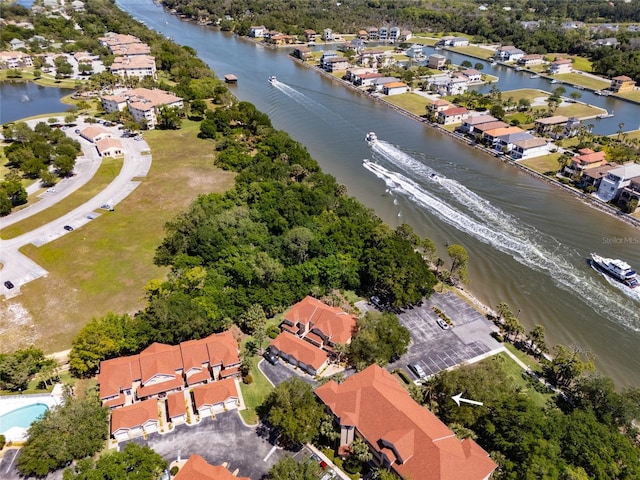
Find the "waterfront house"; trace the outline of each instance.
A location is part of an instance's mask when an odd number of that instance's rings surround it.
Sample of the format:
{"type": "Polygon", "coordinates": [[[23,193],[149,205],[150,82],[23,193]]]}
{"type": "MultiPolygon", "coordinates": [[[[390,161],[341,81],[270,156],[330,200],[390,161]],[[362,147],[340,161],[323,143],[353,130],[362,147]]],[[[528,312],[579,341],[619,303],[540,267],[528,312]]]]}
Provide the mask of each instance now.
{"type": "Polygon", "coordinates": [[[373,87],[375,86],[375,81],[383,77],[380,73],[365,73],[359,75],[354,79],[354,83],[356,86],[373,87]]]}
{"type": "Polygon", "coordinates": [[[118,442],[127,440],[157,431],[159,426],[158,413],[158,406],[156,400],[147,400],[111,411],[111,421],[110,430],[111,434],[118,442]]]}
{"type": "Polygon", "coordinates": [[[392,95],[400,94],[408,92],[410,90],[407,84],[397,81],[395,82],[388,83],[384,85],[382,90],[384,94],[389,96],[392,95]]]}
{"type": "Polygon", "coordinates": [[[454,107],[438,112],[437,116],[438,120],[438,123],[445,125],[457,124],[468,118],[469,112],[465,107],[454,107]]]}
{"type": "Polygon", "coordinates": [[[332,30],[333,29],[327,28],[323,31],[322,39],[326,42],[327,41],[333,41],[334,39],[334,34],[332,30]]]}
{"type": "Polygon", "coordinates": [[[157,118],[161,107],[176,108],[183,109],[183,99],[174,95],[173,93],[158,89],[137,88],[130,90],[126,90],[116,95],[104,95],[101,100],[105,112],[110,113],[117,111],[123,111],[127,106],[134,120],[148,129],[153,129],[157,123],[157,118]]]}
{"type": "Polygon", "coordinates": [[[636,204],[636,209],[632,212],[627,213],[634,213],[638,207],[638,203],[640,200],[640,176],[637,176],[630,179],[629,185],[623,188],[619,196],[618,205],[622,208],[626,209],[629,203],[635,200],[636,204]]]}
{"type": "Polygon", "coordinates": [[[440,112],[444,111],[448,109],[456,107],[454,104],[443,99],[437,99],[430,102],[427,106],[427,110],[432,114],[436,115],[440,112]]]}
{"type": "Polygon", "coordinates": [[[606,177],[609,172],[617,167],[619,165],[610,163],[606,163],[601,166],[593,168],[583,170],[581,175],[579,185],[584,188],[589,187],[593,187],[594,191],[598,189],[600,185],[602,178],[606,177]]]}
{"type": "Polygon", "coordinates": [[[237,477],[236,472],[232,473],[223,465],[220,466],[208,464],[204,458],[194,453],[179,470],[177,474],[175,475],[174,480],[250,480],[249,477],[237,477]]]}
{"type": "Polygon", "coordinates": [[[535,120],[534,125],[535,133],[541,136],[549,136],[553,138],[559,138],[563,130],[569,119],[567,117],[560,115],[543,118],[535,120]]]}
{"type": "Polygon", "coordinates": [[[33,67],[32,57],[25,53],[18,51],[0,51],[0,69],[14,69],[24,67],[33,67]]]}
{"type": "Polygon", "coordinates": [[[166,413],[167,421],[172,423],[174,426],[186,423],[186,399],[183,391],[171,393],[167,395],[166,404],[166,413]]]}
{"type": "Polygon", "coordinates": [[[376,89],[374,90],[382,92],[384,88],[384,86],[390,83],[395,83],[399,81],[396,77],[379,77],[381,78],[377,78],[372,81],[372,86],[376,89]]]}
{"type": "Polygon", "coordinates": [[[250,26],[249,31],[249,37],[256,38],[263,38],[265,34],[268,30],[267,29],[264,25],[261,25],[257,26],[250,26]]]}
{"type": "Polygon", "coordinates": [[[383,26],[378,29],[378,37],[380,41],[386,41],[388,40],[389,32],[389,28],[385,26],[383,26]]]}
{"type": "Polygon", "coordinates": [[[508,153],[513,149],[515,142],[536,138],[528,132],[520,130],[519,132],[508,133],[501,135],[495,136],[494,148],[498,151],[508,153]]]}
{"type": "Polygon", "coordinates": [[[390,43],[394,43],[401,40],[401,31],[400,27],[394,26],[389,29],[389,41],[390,43]]]}
{"type": "Polygon", "coordinates": [[[357,38],[360,40],[365,41],[369,39],[368,33],[366,30],[362,29],[358,31],[357,38]]]}
{"type": "Polygon", "coordinates": [[[508,62],[513,61],[517,61],[525,55],[525,52],[513,46],[502,46],[497,49],[495,54],[496,58],[502,61],[508,62]]]}
{"type": "Polygon", "coordinates": [[[437,47],[444,47],[451,46],[451,42],[453,41],[455,37],[453,36],[443,36],[437,41],[436,46],[437,47]]]}
{"type": "Polygon", "coordinates": [[[628,163],[610,170],[607,174],[601,181],[596,194],[598,198],[605,202],[614,201],[618,199],[623,189],[631,184],[631,179],[640,176],[640,164],[634,163],[628,163]]]}
{"type": "Polygon", "coordinates": [[[429,56],[428,62],[428,66],[429,68],[439,70],[445,68],[447,64],[447,58],[442,55],[438,54],[433,54],[429,56]]]}
{"type": "Polygon", "coordinates": [[[378,28],[374,27],[370,27],[367,29],[368,39],[369,40],[378,40],[379,38],[379,32],[378,28]]]}
{"type": "Polygon", "coordinates": [[[462,47],[467,46],[469,45],[469,41],[467,38],[463,37],[456,37],[451,40],[450,46],[455,47],[462,47]]]}
{"type": "Polygon", "coordinates": [[[297,47],[293,50],[292,55],[296,58],[303,60],[308,60],[310,59],[314,56],[308,46],[300,46],[298,47],[297,47]]]}
{"type": "Polygon", "coordinates": [[[446,95],[459,95],[465,93],[468,89],[468,82],[465,76],[461,75],[459,76],[455,76],[449,80],[446,84],[446,95]]]}
{"type": "Polygon", "coordinates": [[[477,141],[481,140],[484,136],[485,132],[493,130],[500,128],[505,128],[510,126],[508,124],[499,120],[492,122],[487,122],[475,125],[473,129],[473,134],[477,141]]]}
{"type": "Polygon", "coordinates": [[[573,157],[568,165],[564,167],[563,171],[564,175],[569,176],[577,174],[581,176],[585,170],[600,167],[606,163],[605,154],[603,151],[595,152],[589,148],[579,149],[579,154],[573,157]]]}
{"type": "Polygon", "coordinates": [[[550,64],[549,68],[549,72],[551,75],[571,73],[572,71],[572,61],[569,59],[557,59],[550,64]]]}
{"type": "Polygon", "coordinates": [[[610,90],[617,93],[621,93],[631,91],[633,91],[635,87],[635,81],[629,77],[624,75],[620,76],[612,77],[611,83],[610,90]]]}
{"type": "Polygon", "coordinates": [[[355,84],[358,79],[359,79],[361,75],[369,73],[377,73],[376,69],[369,67],[356,67],[354,68],[350,68],[347,70],[344,78],[348,81],[355,84]]]}
{"type": "Polygon", "coordinates": [[[240,405],[237,380],[233,378],[226,379],[193,388],[192,393],[194,402],[194,406],[201,418],[214,415],[224,411],[237,409],[240,405]]]}
{"type": "Polygon", "coordinates": [[[439,480],[461,479],[470,480],[487,480],[498,465],[487,454],[471,437],[460,441],[453,432],[431,412],[413,400],[409,394],[391,374],[374,364],[339,384],[332,380],[314,391],[340,428],[339,455],[346,454],[357,437],[369,447],[374,465],[388,469],[402,479],[439,480]]]}
{"type": "Polygon", "coordinates": [[[278,335],[270,345],[270,349],[275,355],[279,355],[284,360],[296,367],[311,375],[316,375],[324,369],[328,365],[329,359],[329,354],[325,351],[300,338],[297,334],[285,330],[278,335]]]}
{"type": "Polygon", "coordinates": [[[492,129],[484,130],[483,134],[482,139],[487,145],[495,146],[496,142],[498,142],[498,137],[505,136],[511,134],[518,133],[522,133],[523,131],[521,128],[513,126],[509,126],[505,127],[500,127],[492,129]]]}
{"type": "Polygon", "coordinates": [[[349,69],[350,63],[346,57],[339,57],[338,56],[334,57],[325,59],[322,63],[322,68],[326,71],[330,73],[349,69]]]}
{"type": "Polygon", "coordinates": [[[466,77],[466,81],[469,83],[474,83],[479,82],[482,80],[482,76],[481,72],[475,69],[465,69],[460,72],[461,73],[466,77]]]}
{"type": "Polygon", "coordinates": [[[545,62],[543,55],[539,54],[527,54],[522,57],[518,60],[518,64],[527,67],[544,64],[545,62]]]}
{"type": "Polygon", "coordinates": [[[276,46],[280,46],[285,45],[292,44],[296,42],[296,37],[279,33],[278,34],[272,35],[265,39],[265,43],[276,46]]]}
{"type": "Polygon", "coordinates": [[[514,142],[510,155],[514,160],[518,160],[545,155],[549,154],[549,144],[543,138],[536,137],[526,140],[522,140],[514,142]]]}
{"type": "Polygon", "coordinates": [[[561,26],[564,30],[573,30],[585,27],[585,23],[580,21],[566,21],[568,22],[563,22],[561,26]]]}
{"type": "Polygon", "coordinates": [[[498,120],[494,117],[490,115],[477,115],[475,116],[471,116],[465,120],[460,128],[464,132],[470,134],[474,133],[475,126],[492,122],[497,122],[498,120]]]}
{"type": "Polygon", "coordinates": [[[310,43],[315,43],[317,34],[315,30],[309,29],[305,29],[304,32],[305,40],[310,43]]]}

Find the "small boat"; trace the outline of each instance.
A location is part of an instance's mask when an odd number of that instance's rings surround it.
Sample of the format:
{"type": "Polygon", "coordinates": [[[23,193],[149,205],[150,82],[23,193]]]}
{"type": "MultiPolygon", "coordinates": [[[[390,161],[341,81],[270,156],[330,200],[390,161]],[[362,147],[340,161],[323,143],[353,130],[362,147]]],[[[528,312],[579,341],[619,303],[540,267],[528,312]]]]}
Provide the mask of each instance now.
{"type": "Polygon", "coordinates": [[[590,263],[593,268],[619,282],[631,288],[635,288],[640,286],[640,282],[638,281],[637,274],[630,266],[630,265],[622,260],[618,259],[605,258],[596,254],[592,253],[590,263]]]}
{"type": "Polygon", "coordinates": [[[377,135],[374,133],[376,132],[369,132],[365,137],[365,141],[369,143],[372,143],[377,141],[377,135]]]}
{"type": "Polygon", "coordinates": [[[535,75],[531,75],[530,78],[532,79],[536,79],[540,78],[540,75],[534,74],[535,75]]]}
{"type": "Polygon", "coordinates": [[[497,65],[497,62],[496,61],[493,61],[489,64],[493,66],[497,65]]]}
{"type": "Polygon", "coordinates": [[[554,84],[560,83],[559,82],[559,81],[555,79],[554,79],[549,83],[554,84]]]}
{"type": "Polygon", "coordinates": [[[275,83],[277,80],[276,76],[272,75],[270,77],[269,75],[268,81],[271,83],[275,83]]]}
{"type": "Polygon", "coordinates": [[[523,69],[523,67],[519,67],[521,66],[517,67],[514,69],[517,71],[522,71],[523,69]]]}

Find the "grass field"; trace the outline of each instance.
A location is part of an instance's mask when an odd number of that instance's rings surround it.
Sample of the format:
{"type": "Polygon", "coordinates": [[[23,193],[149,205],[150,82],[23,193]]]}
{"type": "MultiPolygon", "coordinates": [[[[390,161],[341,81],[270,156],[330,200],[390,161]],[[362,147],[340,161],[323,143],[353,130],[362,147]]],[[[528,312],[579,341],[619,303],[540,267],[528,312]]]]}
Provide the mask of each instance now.
{"type": "MultiPolygon", "coordinates": [[[[532,388],[537,385],[523,375],[524,371],[514,360],[504,353],[501,353],[483,361],[494,361],[499,363],[506,377],[511,379],[520,390],[521,393],[525,393],[539,408],[544,408],[549,400],[553,398],[555,394],[541,385],[537,388],[532,388]]],[[[522,361],[526,364],[530,366],[532,370],[539,372],[539,368],[534,359],[519,351],[509,344],[504,345],[522,361]]]]}
{"type": "Polygon", "coordinates": [[[151,147],[153,158],[151,170],[140,186],[111,213],[107,212],[88,224],[42,247],[27,246],[22,251],[48,271],[48,276],[22,286],[22,295],[0,303],[0,334],[3,340],[0,350],[11,350],[36,344],[46,352],[68,349],[72,339],[80,328],[94,317],[104,315],[110,311],[134,313],[144,306],[143,288],[151,279],[164,278],[168,270],[153,265],[152,261],[155,250],[164,236],[164,224],[187,207],[198,194],[225,191],[233,185],[234,174],[217,169],[213,164],[214,143],[197,138],[198,123],[184,121],[181,131],[153,131],[145,133],[145,138],[151,147]]]}
{"type": "Polygon", "coordinates": [[[640,102],[640,90],[632,90],[634,91],[620,93],[613,95],[621,98],[638,102],[640,102]]]}
{"type": "Polygon", "coordinates": [[[557,53],[555,54],[546,54],[545,58],[553,61],[558,58],[570,58],[573,62],[573,69],[586,72],[592,72],[592,64],[590,60],[584,57],[579,56],[575,55],[570,55],[562,53],[557,53]]]}
{"type": "Polygon", "coordinates": [[[83,82],[79,80],[71,79],[57,79],[53,76],[43,73],[39,79],[35,78],[33,69],[19,69],[21,73],[19,78],[8,78],[9,70],[0,70],[0,81],[32,81],[42,86],[48,86],[62,88],[72,88],[70,89],[78,88],[83,82]]]}
{"type": "Polygon", "coordinates": [[[495,52],[489,49],[484,48],[475,46],[466,46],[462,47],[455,47],[451,48],[452,51],[476,58],[484,59],[485,60],[492,57],[495,52]]]}
{"type": "Polygon", "coordinates": [[[428,99],[420,95],[412,93],[404,93],[406,94],[392,95],[384,98],[385,100],[390,103],[417,115],[421,116],[426,115],[426,106],[430,103],[428,99]]]}
{"type": "Polygon", "coordinates": [[[607,88],[610,84],[608,81],[596,79],[590,76],[587,76],[576,73],[568,73],[564,74],[554,75],[550,77],[572,84],[580,85],[585,87],[594,89],[599,90],[607,88]]]}
{"type": "MultiPolygon", "coordinates": [[[[5,239],[10,239],[32,230],[52,221],[69,212],[89,200],[106,187],[118,174],[122,166],[122,158],[108,158],[103,161],[95,176],[82,188],[46,210],[38,214],[29,217],[22,221],[0,230],[0,238],[5,239]]],[[[39,200],[36,196],[29,201],[28,205],[35,203],[39,200]]]]}
{"type": "Polygon", "coordinates": [[[438,40],[434,38],[418,37],[411,37],[409,42],[424,45],[430,46],[434,46],[437,42],[438,40]]]}
{"type": "Polygon", "coordinates": [[[539,173],[544,174],[548,172],[556,172],[559,168],[559,164],[557,160],[561,155],[561,153],[557,152],[546,155],[518,161],[517,163],[524,165],[539,173]]]}
{"type": "Polygon", "coordinates": [[[567,117],[575,117],[580,118],[591,117],[602,114],[607,112],[603,109],[589,105],[585,105],[580,103],[574,103],[572,104],[558,107],[554,112],[554,115],[563,115],[567,117]]]}
{"type": "Polygon", "coordinates": [[[258,368],[257,364],[261,357],[255,357],[250,360],[251,364],[250,373],[254,381],[249,385],[240,382],[241,392],[247,409],[240,412],[242,417],[247,424],[258,424],[258,416],[256,412],[256,408],[263,403],[267,396],[274,388],[271,384],[258,368]]]}
{"type": "Polygon", "coordinates": [[[550,96],[551,93],[536,89],[519,89],[517,90],[503,91],[502,94],[503,101],[507,99],[512,98],[515,103],[525,98],[531,101],[535,100],[537,98],[543,97],[545,98],[550,96]]]}

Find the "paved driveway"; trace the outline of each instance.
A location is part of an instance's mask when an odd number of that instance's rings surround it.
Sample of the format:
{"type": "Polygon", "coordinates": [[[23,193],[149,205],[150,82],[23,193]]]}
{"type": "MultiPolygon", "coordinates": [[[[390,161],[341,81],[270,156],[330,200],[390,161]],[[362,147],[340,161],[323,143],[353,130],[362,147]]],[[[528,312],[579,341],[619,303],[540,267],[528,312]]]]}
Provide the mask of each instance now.
{"type": "MultiPolygon", "coordinates": [[[[402,324],[411,331],[411,343],[407,353],[398,361],[388,365],[390,371],[396,368],[406,368],[408,364],[419,363],[429,376],[446,369],[463,363],[477,360],[481,357],[501,348],[500,344],[490,336],[494,325],[455,294],[449,292],[443,295],[435,293],[420,307],[408,309],[398,316],[402,324]],[[445,331],[436,324],[438,318],[431,306],[438,306],[452,321],[454,326],[445,331]]],[[[416,376],[411,372],[412,377],[417,380],[416,376]]]]}
{"type": "Polygon", "coordinates": [[[277,365],[273,365],[263,359],[259,364],[258,367],[271,383],[275,386],[285,381],[295,377],[300,378],[315,388],[318,384],[310,375],[303,373],[300,369],[296,370],[290,365],[280,359],[277,365]]]}
{"type": "Polygon", "coordinates": [[[140,438],[132,441],[141,445],[147,445],[170,462],[176,460],[179,454],[183,460],[194,454],[198,454],[205,458],[210,464],[218,465],[228,461],[228,469],[232,472],[239,468],[238,476],[245,476],[255,480],[260,480],[278,460],[285,456],[286,452],[279,448],[274,449],[273,445],[257,433],[257,429],[245,426],[237,412],[230,411],[215,415],[215,420],[205,419],[200,424],[193,426],[181,425],[176,427],[173,432],[166,434],[155,433],[150,435],[147,440],[140,438]]]}

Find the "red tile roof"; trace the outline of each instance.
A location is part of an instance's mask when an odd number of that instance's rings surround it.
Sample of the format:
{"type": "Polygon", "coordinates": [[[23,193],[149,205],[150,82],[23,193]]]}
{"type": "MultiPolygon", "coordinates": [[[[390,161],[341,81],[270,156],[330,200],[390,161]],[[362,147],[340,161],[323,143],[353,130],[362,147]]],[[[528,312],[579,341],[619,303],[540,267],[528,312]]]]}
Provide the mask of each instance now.
{"type": "Polygon", "coordinates": [[[356,324],[356,318],[348,314],[338,307],[331,307],[320,301],[308,295],[301,301],[294,305],[289,311],[285,313],[285,319],[294,324],[300,323],[304,325],[310,324],[310,328],[314,328],[320,330],[324,336],[328,337],[331,342],[345,344],[350,342],[353,330],[356,324]]]}
{"type": "Polygon", "coordinates": [[[151,399],[116,409],[111,412],[111,432],[112,434],[121,429],[130,429],[143,426],[146,422],[153,421],[158,422],[158,407],[156,399],[151,399]]]}
{"type": "Polygon", "coordinates": [[[198,383],[208,380],[212,378],[208,368],[203,368],[201,371],[193,370],[191,374],[187,376],[186,381],[187,385],[192,385],[198,383]]]}
{"type": "Polygon", "coordinates": [[[184,392],[177,392],[168,395],[166,401],[168,417],[173,418],[182,415],[186,415],[186,408],[184,392]]]}
{"type": "Polygon", "coordinates": [[[240,368],[239,366],[237,367],[225,368],[219,372],[220,378],[226,378],[231,376],[236,375],[240,372],[240,368]]]}
{"type": "Polygon", "coordinates": [[[157,375],[176,375],[176,372],[182,369],[182,362],[180,354],[180,347],[163,344],[156,342],[145,349],[139,354],[139,358],[142,377],[142,384],[146,383],[157,375]]]}
{"type": "Polygon", "coordinates": [[[236,477],[224,467],[220,466],[214,466],[209,464],[199,455],[194,454],[190,456],[188,460],[175,476],[175,480],[251,480],[247,477],[236,477]]]}
{"type": "Polygon", "coordinates": [[[450,108],[439,113],[440,114],[444,116],[453,116],[462,115],[468,113],[468,112],[467,108],[463,107],[453,107],[455,108],[450,108]]]}
{"type": "Polygon", "coordinates": [[[227,366],[239,364],[240,362],[238,351],[238,345],[231,331],[229,330],[221,333],[211,335],[202,340],[206,344],[209,356],[210,365],[220,365],[227,366]]]}
{"type": "Polygon", "coordinates": [[[184,381],[181,375],[173,378],[163,382],[151,384],[146,386],[141,386],[137,388],[136,395],[139,398],[144,398],[161,393],[166,392],[180,388],[184,386],[184,381]]]}
{"type": "Polygon", "coordinates": [[[121,357],[102,361],[100,365],[100,371],[98,375],[98,382],[100,385],[100,398],[105,398],[117,395],[125,389],[131,388],[133,382],[140,380],[141,376],[140,370],[140,366],[137,355],[133,356],[121,357]]]}
{"type": "Polygon", "coordinates": [[[294,335],[282,331],[272,343],[277,350],[293,357],[298,361],[311,366],[317,371],[321,368],[328,358],[327,353],[294,335]]]}
{"type": "Polygon", "coordinates": [[[195,408],[199,409],[200,407],[209,405],[209,406],[221,403],[231,398],[240,398],[236,388],[236,384],[234,378],[229,378],[193,388],[193,395],[195,403],[195,408]]]}
{"type": "Polygon", "coordinates": [[[122,153],[123,146],[120,140],[112,138],[104,138],[95,142],[98,151],[101,155],[105,152],[113,148],[120,150],[122,153]]]}
{"type": "Polygon", "coordinates": [[[105,402],[104,401],[104,406],[109,407],[116,407],[124,405],[125,401],[126,398],[124,394],[121,394],[116,397],[112,399],[105,402]]]}
{"type": "Polygon", "coordinates": [[[604,162],[605,160],[605,152],[601,151],[597,152],[586,153],[575,157],[571,161],[584,165],[595,163],[604,162]]]}
{"type": "Polygon", "coordinates": [[[332,381],[316,389],[316,394],[332,411],[342,426],[355,426],[369,443],[388,456],[394,470],[404,478],[427,480],[485,479],[497,466],[477,443],[471,439],[459,441],[451,430],[428,410],[414,401],[403,387],[386,371],[374,364],[363,371],[350,377],[339,385],[332,381]]]}

